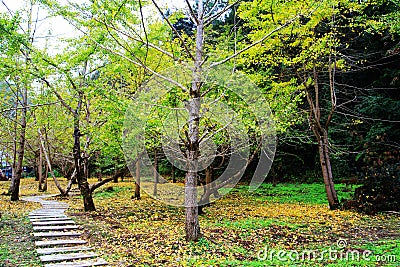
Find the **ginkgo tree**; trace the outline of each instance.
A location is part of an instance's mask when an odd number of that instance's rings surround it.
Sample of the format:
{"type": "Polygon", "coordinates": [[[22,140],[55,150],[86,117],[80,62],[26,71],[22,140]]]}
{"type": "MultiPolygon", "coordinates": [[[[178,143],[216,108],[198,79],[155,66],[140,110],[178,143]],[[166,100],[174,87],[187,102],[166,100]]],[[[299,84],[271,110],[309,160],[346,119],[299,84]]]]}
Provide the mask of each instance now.
{"type": "Polygon", "coordinates": [[[5,118],[9,119],[9,125],[14,125],[13,147],[9,151],[13,153],[12,176],[9,191],[12,201],[19,200],[20,181],[22,176],[24,158],[26,141],[26,135],[28,111],[28,93],[32,87],[33,77],[30,73],[30,48],[35,37],[35,21],[32,20],[32,2],[30,2],[25,13],[27,17],[21,17],[17,14],[12,13],[9,15],[1,14],[0,21],[1,38],[0,45],[3,52],[0,67],[2,69],[0,78],[3,84],[2,89],[8,97],[5,97],[14,102],[7,108],[10,110],[3,113],[5,118]],[[10,94],[13,97],[9,98],[10,94]]]}
{"type": "MultiPolygon", "coordinates": [[[[331,160],[331,153],[332,149],[329,131],[337,109],[348,100],[340,93],[341,89],[336,80],[338,72],[345,71],[347,67],[346,62],[349,58],[342,53],[346,46],[346,42],[342,37],[342,33],[353,28],[356,22],[344,23],[340,21],[348,10],[358,10],[361,4],[350,1],[290,1],[283,3],[265,0],[246,3],[240,8],[240,15],[245,21],[246,26],[251,30],[249,36],[250,40],[256,39],[270,29],[275,27],[295,14],[305,14],[304,10],[308,10],[312,6],[316,7],[313,14],[308,16],[303,16],[295,23],[281,31],[279,35],[275,36],[266,45],[255,47],[246,54],[246,59],[243,63],[246,69],[261,73],[266,70],[270,72],[272,81],[267,85],[273,90],[280,88],[284,90],[296,90],[302,94],[308,106],[308,124],[318,144],[318,154],[329,205],[331,209],[339,209],[339,202],[334,183],[331,160]],[[255,12],[262,12],[265,16],[255,16],[255,12]]],[[[263,77],[259,77],[261,83],[265,83],[263,77]]]]}
{"type": "Polygon", "coordinates": [[[189,35],[177,29],[174,25],[173,17],[168,17],[157,1],[151,1],[147,4],[153,7],[158,14],[156,18],[149,22],[145,15],[144,2],[108,1],[95,1],[91,3],[81,5],[75,4],[67,6],[61,6],[56,1],[42,0],[50,9],[62,15],[84,33],[92,45],[119,56],[128,62],[145,70],[147,74],[163,80],[177,87],[186,95],[185,104],[188,114],[187,121],[186,148],[186,159],[188,168],[185,178],[185,185],[184,200],[186,222],[185,227],[187,240],[198,240],[201,234],[198,216],[198,193],[196,188],[198,176],[197,163],[200,156],[200,143],[202,135],[201,122],[202,101],[208,91],[204,86],[205,69],[211,70],[234,59],[239,55],[257,45],[261,45],[269,38],[299,19],[303,16],[312,13],[312,9],[305,10],[305,14],[295,14],[287,18],[278,25],[261,35],[253,42],[239,50],[233,50],[224,57],[214,57],[212,51],[212,46],[207,46],[209,39],[207,35],[212,23],[238,5],[241,1],[231,2],[225,2],[221,5],[213,4],[200,0],[195,3],[185,0],[186,6],[184,10],[194,25],[193,35],[189,35]],[[191,77],[184,85],[164,72],[162,66],[153,63],[158,59],[148,57],[150,51],[159,55],[163,62],[171,62],[175,65],[187,70],[191,77]],[[113,45],[104,45],[95,37],[90,34],[91,27],[100,27],[108,33],[113,45]],[[151,38],[150,34],[158,28],[152,28],[152,25],[169,29],[164,36],[155,36],[151,38]]]}

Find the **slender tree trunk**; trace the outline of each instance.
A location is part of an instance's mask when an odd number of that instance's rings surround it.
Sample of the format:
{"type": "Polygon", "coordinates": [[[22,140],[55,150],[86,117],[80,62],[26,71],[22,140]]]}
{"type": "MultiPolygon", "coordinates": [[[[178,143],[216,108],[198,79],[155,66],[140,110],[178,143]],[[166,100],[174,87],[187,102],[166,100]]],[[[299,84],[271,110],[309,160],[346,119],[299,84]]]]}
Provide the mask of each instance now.
{"type": "MultiPolygon", "coordinates": [[[[83,175],[84,175],[86,180],[88,180],[90,176],[89,169],[89,157],[87,153],[85,152],[83,157],[82,159],[83,165],[82,163],[83,167],[83,175]]],[[[117,181],[118,183],[118,180],[117,181]]]]}
{"type": "Polygon", "coordinates": [[[8,195],[11,195],[15,185],[12,181],[16,180],[15,179],[16,174],[17,158],[17,141],[18,129],[17,125],[18,115],[17,109],[19,104],[19,95],[18,93],[16,94],[15,107],[16,111],[15,114],[14,128],[13,148],[12,162],[11,169],[11,181],[10,186],[8,191],[8,195]]]}
{"type": "MultiPolygon", "coordinates": [[[[320,105],[319,97],[320,99],[319,89],[318,72],[315,66],[314,67],[313,73],[314,77],[314,97],[312,94],[310,89],[306,89],[307,96],[307,100],[309,104],[310,108],[310,115],[309,119],[312,130],[317,140],[318,144],[318,150],[320,159],[320,163],[322,172],[329,205],[330,209],[333,210],[339,208],[339,203],[336,191],[334,187],[332,170],[331,165],[329,154],[329,147],[328,130],[329,124],[334,112],[335,108],[335,100],[332,93],[332,99],[331,97],[332,104],[332,108],[324,125],[321,121],[321,112],[323,109],[320,105]]],[[[333,90],[333,82],[330,83],[331,90],[333,90]]]]}
{"type": "Polygon", "coordinates": [[[175,183],[176,183],[175,168],[174,162],[173,164],[172,162],[171,170],[172,182],[175,183]]]}
{"type": "Polygon", "coordinates": [[[22,174],[23,168],[23,163],[25,148],[25,143],[26,139],[25,138],[26,131],[27,101],[27,88],[25,85],[22,93],[22,97],[23,105],[21,117],[21,130],[19,140],[19,147],[17,152],[18,156],[17,159],[18,159],[15,172],[15,177],[14,175],[11,184],[10,190],[11,192],[11,201],[15,201],[19,200],[19,196],[20,182],[22,174]]]}
{"type": "MultiPolygon", "coordinates": [[[[35,181],[37,181],[39,185],[39,186],[40,187],[40,182],[39,171],[39,156],[40,152],[36,152],[34,153],[35,157],[35,164],[34,168],[35,176],[35,181]]],[[[39,148],[40,150],[40,146],[39,144],[39,148]]],[[[40,188],[39,188],[39,192],[40,190],[40,188]]]]}
{"type": "Polygon", "coordinates": [[[52,166],[47,164],[45,169],[45,173],[43,177],[43,190],[44,192],[47,191],[48,178],[49,170],[50,172],[49,166],[52,166]]]}
{"type": "Polygon", "coordinates": [[[199,215],[205,214],[204,213],[203,208],[207,206],[209,206],[210,201],[210,197],[212,193],[212,173],[213,169],[212,166],[208,166],[205,170],[205,189],[200,201],[200,203],[198,211],[199,215]]]}
{"type": "Polygon", "coordinates": [[[116,165],[115,164],[115,169],[113,183],[118,183],[118,180],[119,176],[115,174],[119,173],[118,172],[116,165]]]}
{"type": "Polygon", "coordinates": [[[189,118],[189,129],[188,133],[189,137],[188,158],[188,170],[185,177],[185,220],[186,240],[189,241],[196,241],[200,238],[201,234],[198,215],[197,190],[197,171],[199,151],[199,130],[200,112],[201,104],[200,99],[201,95],[202,75],[202,65],[204,49],[204,19],[203,0],[198,0],[198,13],[196,39],[196,52],[193,73],[193,79],[188,106],[189,118]]]}
{"type": "Polygon", "coordinates": [[[42,147],[43,146],[39,145],[39,153],[37,161],[38,181],[39,179],[39,191],[43,192],[43,152],[42,147]]]}
{"type": "Polygon", "coordinates": [[[67,194],[64,190],[59,183],[52,170],[50,159],[45,146],[42,133],[41,132],[40,128],[38,128],[38,132],[41,146],[42,151],[45,157],[46,163],[47,163],[46,168],[45,180],[46,188],[47,191],[47,179],[49,171],[52,176],[56,186],[59,190],[62,196],[64,196],[67,194]]]}
{"type": "Polygon", "coordinates": [[[327,196],[330,209],[333,210],[339,208],[339,203],[336,191],[334,187],[332,170],[331,169],[331,164],[329,155],[329,151],[327,134],[322,134],[322,135],[318,137],[318,147],[321,167],[327,196]]]}
{"type": "Polygon", "coordinates": [[[154,182],[153,195],[156,196],[157,196],[158,182],[159,179],[158,174],[158,157],[157,148],[154,148],[154,182]]]}
{"type": "Polygon", "coordinates": [[[135,193],[134,198],[138,200],[141,198],[140,193],[140,158],[139,156],[136,162],[135,179],[136,177],[135,188],[135,193]]]}

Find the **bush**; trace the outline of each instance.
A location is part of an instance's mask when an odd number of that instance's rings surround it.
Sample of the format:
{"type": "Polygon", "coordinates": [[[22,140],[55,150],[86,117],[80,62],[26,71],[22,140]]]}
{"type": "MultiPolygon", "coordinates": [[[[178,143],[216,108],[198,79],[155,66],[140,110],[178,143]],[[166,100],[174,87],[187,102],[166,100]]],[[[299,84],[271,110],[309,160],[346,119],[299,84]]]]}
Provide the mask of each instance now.
{"type": "Polygon", "coordinates": [[[369,214],[374,214],[380,211],[400,211],[400,168],[399,153],[398,152],[383,152],[385,156],[376,160],[370,161],[370,165],[364,168],[364,172],[363,177],[360,177],[363,185],[355,190],[354,199],[345,203],[344,208],[355,208],[369,214]]]}

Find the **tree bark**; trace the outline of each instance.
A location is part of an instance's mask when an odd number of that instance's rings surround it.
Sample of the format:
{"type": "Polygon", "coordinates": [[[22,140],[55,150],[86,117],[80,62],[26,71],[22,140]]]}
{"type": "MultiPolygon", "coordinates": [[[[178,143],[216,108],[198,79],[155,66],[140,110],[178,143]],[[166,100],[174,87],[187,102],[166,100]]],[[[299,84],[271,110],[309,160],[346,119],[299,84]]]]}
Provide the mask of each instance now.
{"type": "Polygon", "coordinates": [[[40,128],[38,128],[38,132],[41,146],[41,148],[45,157],[46,163],[47,163],[46,168],[46,189],[47,187],[47,179],[49,171],[52,176],[56,186],[59,190],[62,196],[66,196],[67,195],[66,191],[62,188],[54,174],[52,170],[51,164],[48,153],[47,153],[42,134],[40,128]]]}
{"type": "MultiPolygon", "coordinates": [[[[319,90],[318,71],[314,65],[313,75],[314,77],[314,96],[312,95],[311,88],[306,89],[307,100],[309,104],[310,108],[310,112],[309,119],[311,128],[317,140],[321,168],[326,191],[329,205],[330,209],[333,210],[339,208],[339,203],[336,191],[334,187],[333,176],[330,159],[329,152],[329,145],[328,132],[330,121],[332,117],[335,110],[335,100],[332,96],[331,101],[332,107],[328,116],[325,123],[321,123],[321,111],[324,109],[320,106],[319,99],[320,97],[319,90]]],[[[331,81],[330,86],[331,91],[333,91],[333,84],[331,81]]]]}
{"type": "Polygon", "coordinates": [[[26,139],[25,138],[26,131],[27,101],[27,87],[25,86],[22,93],[22,99],[23,105],[21,117],[21,130],[19,140],[19,147],[17,153],[18,156],[17,159],[18,160],[16,165],[15,176],[13,176],[11,183],[10,191],[11,193],[11,201],[17,201],[19,200],[19,196],[20,182],[22,174],[23,168],[23,163],[25,148],[25,143],[26,139]]]}
{"type": "Polygon", "coordinates": [[[84,205],[84,209],[86,212],[91,211],[96,211],[92,195],[92,190],[91,190],[87,179],[83,173],[82,166],[82,160],[80,146],[80,138],[81,136],[79,124],[79,111],[74,116],[74,141],[73,152],[74,160],[76,171],[76,178],[81,194],[83,198],[84,205]]]}
{"type": "Polygon", "coordinates": [[[119,176],[115,174],[117,174],[118,173],[117,168],[115,165],[115,171],[114,176],[113,183],[118,183],[118,180],[119,176]]]}
{"type": "Polygon", "coordinates": [[[43,190],[43,153],[41,145],[39,145],[39,154],[37,160],[37,169],[38,175],[37,173],[39,184],[39,191],[42,192],[43,190]]]}
{"type": "Polygon", "coordinates": [[[158,149],[154,148],[154,178],[154,182],[153,195],[156,196],[157,196],[157,189],[159,177],[158,176],[158,157],[157,150],[158,149]]]}
{"type": "Polygon", "coordinates": [[[135,185],[135,193],[134,198],[138,200],[141,198],[140,193],[140,157],[138,157],[138,159],[136,161],[136,167],[135,174],[136,178],[135,185]]]}
{"type": "Polygon", "coordinates": [[[188,136],[189,136],[187,162],[188,160],[188,170],[185,177],[185,216],[186,220],[185,224],[186,236],[186,241],[196,241],[200,238],[201,234],[198,215],[197,190],[197,171],[199,151],[199,127],[201,103],[200,99],[201,95],[202,77],[202,65],[204,49],[204,17],[203,0],[198,0],[198,7],[197,28],[196,37],[196,52],[194,64],[192,86],[190,92],[188,107],[189,117],[188,123],[189,127],[188,136]]]}
{"type": "Polygon", "coordinates": [[[318,146],[320,161],[324,182],[328,200],[329,206],[331,210],[339,209],[339,202],[336,191],[334,187],[333,176],[331,168],[331,164],[329,154],[328,138],[326,133],[322,134],[324,135],[318,137],[318,146]]]}
{"type": "Polygon", "coordinates": [[[175,168],[174,162],[173,162],[171,167],[171,171],[172,181],[174,183],[176,183],[175,168]]]}
{"type": "MultiPolygon", "coordinates": [[[[50,165],[46,165],[44,177],[43,175],[43,190],[44,192],[47,191],[48,183],[48,175],[50,171],[50,170],[49,166],[52,166],[50,165]]],[[[52,174],[54,175],[53,172],[52,174]]]]}

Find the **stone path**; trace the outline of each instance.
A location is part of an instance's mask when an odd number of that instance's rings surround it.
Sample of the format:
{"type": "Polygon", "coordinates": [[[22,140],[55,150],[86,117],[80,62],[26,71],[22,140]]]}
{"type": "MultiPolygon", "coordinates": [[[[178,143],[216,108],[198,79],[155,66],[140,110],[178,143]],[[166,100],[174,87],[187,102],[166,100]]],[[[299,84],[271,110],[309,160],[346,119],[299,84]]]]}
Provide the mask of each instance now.
{"type": "Polygon", "coordinates": [[[85,246],[87,242],[79,238],[82,234],[80,227],[76,225],[74,221],[64,214],[65,210],[69,207],[66,203],[62,203],[57,201],[45,200],[44,198],[50,197],[55,195],[37,196],[22,198],[26,201],[37,202],[41,203],[43,207],[34,211],[29,214],[29,218],[33,226],[34,231],[33,235],[35,239],[35,245],[41,261],[43,262],[45,267],[81,267],[100,266],[109,265],[106,261],[93,252],[91,247],[85,246]]]}

